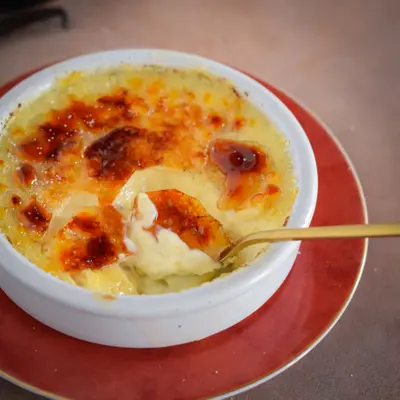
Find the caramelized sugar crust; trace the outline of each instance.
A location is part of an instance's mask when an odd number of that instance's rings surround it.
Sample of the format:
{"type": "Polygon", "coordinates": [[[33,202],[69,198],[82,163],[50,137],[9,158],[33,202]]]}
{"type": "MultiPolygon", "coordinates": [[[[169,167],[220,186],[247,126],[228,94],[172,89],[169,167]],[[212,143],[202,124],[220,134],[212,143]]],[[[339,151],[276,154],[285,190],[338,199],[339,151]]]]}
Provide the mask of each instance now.
{"type": "Polygon", "coordinates": [[[198,200],[190,196],[175,189],[155,191],[146,193],[157,209],[157,216],[149,230],[157,237],[157,233],[160,227],[170,230],[175,233],[192,249],[198,249],[217,259],[219,254],[222,249],[228,246],[229,240],[224,231],[220,222],[208,214],[206,210],[198,200]]]}
{"type": "MultiPolygon", "coordinates": [[[[225,188],[218,204],[218,208],[236,210],[268,200],[269,196],[279,194],[280,188],[275,185],[268,185],[267,179],[270,163],[268,157],[260,147],[241,141],[217,138],[218,134],[226,132],[240,132],[248,122],[238,114],[228,118],[201,106],[192,92],[183,92],[179,101],[173,101],[153,86],[149,98],[145,99],[128,90],[122,88],[88,103],[72,98],[66,107],[51,111],[46,119],[28,134],[17,130],[11,133],[16,140],[15,153],[19,162],[14,174],[15,186],[32,194],[26,202],[15,194],[10,200],[21,224],[41,235],[45,234],[54,210],[73,190],[82,190],[96,194],[100,203],[99,209],[77,214],[57,235],[53,249],[65,271],[76,271],[88,268],[96,269],[116,261],[119,255],[129,253],[124,242],[124,222],[120,214],[111,204],[116,195],[135,171],[159,165],[180,169],[210,170],[212,174],[219,174],[225,182],[225,188]]],[[[202,250],[215,259],[229,241],[219,222],[210,216],[199,201],[175,189],[147,193],[156,207],[158,214],[151,231],[156,235],[160,227],[173,231],[191,248],[202,250]]]]}
{"type": "Polygon", "coordinates": [[[211,143],[209,153],[210,159],[221,171],[225,177],[225,192],[219,203],[220,208],[230,208],[237,209],[250,198],[255,195],[263,192],[266,182],[265,182],[267,171],[268,159],[265,153],[260,147],[231,140],[219,139],[211,143]]]}
{"type": "Polygon", "coordinates": [[[53,249],[59,257],[64,271],[75,271],[89,268],[92,269],[97,269],[116,261],[117,261],[119,254],[128,253],[124,241],[124,227],[121,215],[112,205],[106,205],[89,212],[78,213],[57,235],[55,248],[53,249]]]}

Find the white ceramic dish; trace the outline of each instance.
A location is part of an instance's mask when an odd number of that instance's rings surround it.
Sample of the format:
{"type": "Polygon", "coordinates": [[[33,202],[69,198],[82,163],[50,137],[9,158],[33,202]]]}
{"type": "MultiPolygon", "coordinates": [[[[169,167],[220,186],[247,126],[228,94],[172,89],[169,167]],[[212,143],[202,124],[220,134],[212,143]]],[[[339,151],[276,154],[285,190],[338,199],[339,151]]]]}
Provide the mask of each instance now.
{"type": "MultiPolygon", "coordinates": [[[[299,242],[274,243],[268,251],[249,266],[226,277],[181,293],[146,296],[122,296],[108,302],[89,290],[70,285],[53,277],[31,263],[15,250],[4,237],[0,234],[0,287],[15,303],[36,319],[61,332],[88,341],[108,345],[124,347],[164,347],[198,340],[219,332],[237,323],[255,311],[271,297],[283,282],[291,270],[298,251],[299,242]]],[[[293,160],[299,191],[288,226],[293,227],[305,227],[309,225],[315,208],[318,186],[317,170],[312,148],[300,124],[280,100],[258,83],[242,73],[213,61],[193,55],[163,50],[117,50],[78,57],[55,65],[38,72],[21,83],[0,99],[0,121],[4,121],[17,105],[49,88],[56,78],[75,70],[91,70],[100,67],[109,67],[124,63],[137,65],[152,64],[181,68],[188,67],[206,68],[210,73],[228,78],[242,94],[247,91],[249,100],[264,112],[290,141],[289,150],[293,160]]]]}

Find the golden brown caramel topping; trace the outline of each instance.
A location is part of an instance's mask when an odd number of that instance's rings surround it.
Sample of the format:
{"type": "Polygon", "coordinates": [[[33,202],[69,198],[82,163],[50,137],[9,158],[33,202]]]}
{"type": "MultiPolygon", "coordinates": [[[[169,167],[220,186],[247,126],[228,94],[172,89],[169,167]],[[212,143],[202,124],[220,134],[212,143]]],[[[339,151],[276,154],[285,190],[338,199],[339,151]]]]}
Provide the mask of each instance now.
{"type": "Polygon", "coordinates": [[[140,160],[132,159],[131,154],[132,142],[139,137],[140,133],[139,129],[132,127],[116,128],[106,135],[92,143],[85,151],[84,155],[87,160],[89,176],[100,179],[113,180],[121,180],[129,178],[134,169],[140,164],[140,160]]]}
{"type": "MultiPolygon", "coordinates": [[[[28,186],[36,179],[37,189],[43,191],[43,197],[49,199],[49,203],[52,208],[73,189],[84,190],[97,194],[102,204],[110,204],[122,186],[134,171],[157,165],[162,165],[172,168],[203,168],[206,158],[207,144],[215,128],[210,129],[210,123],[201,106],[193,102],[193,93],[159,93],[149,99],[145,99],[125,90],[118,89],[109,95],[100,97],[88,104],[74,99],[63,109],[50,111],[47,121],[37,126],[33,135],[21,141],[17,146],[19,159],[24,162],[17,172],[18,184],[28,186]]],[[[212,120],[218,126],[224,123],[223,118],[214,113],[212,120]]],[[[15,126],[14,131],[21,131],[25,135],[21,128],[15,126]]]]}
{"type": "Polygon", "coordinates": [[[27,205],[23,207],[23,208],[20,212],[20,218],[23,224],[29,228],[35,230],[36,232],[43,233],[47,228],[51,218],[51,214],[47,212],[47,210],[39,203],[38,203],[36,199],[31,199],[27,205]]]}
{"type": "MultiPolygon", "coordinates": [[[[55,207],[72,190],[85,190],[97,195],[102,206],[111,203],[122,186],[135,171],[158,165],[174,168],[203,168],[208,158],[226,174],[227,194],[234,203],[226,203],[224,207],[236,208],[243,200],[257,193],[257,185],[261,171],[247,171],[247,166],[251,160],[249,147],[235,148],[227,159],[222,145],[228,141],[215,141],[208,155],[208,142],[217,131],[227,126],[239,130],[245,123],[243,118],[230,119],[213,111],[203,109],[200,105],[194,103],[195,95],[187,91],[179,98],[167,93],[156,85],[151,90],[151,98],[141,98],[126,90],[119,89],[90,103],[72,99],[66,108],[51,111],[47,120],[37,127],[33,136],[22,140],[18,147],[19,152],[17,156],[25,162],[19,166],[16,175],[20,184],[29,187],[36,179],[35,190],[41,190],[42,197],[50,200],[45,206],[55,207]],[[89,139],[91,144],[84,148],[89,139]],[[245,158],[239,160],[243,152],[245,158]]],[[[184,224],[185,229],[180,232],[188,243],[199,249],[206,243],[209,230],[200,226],[197,232],[194,224],[190,229],[184,224]]],[[[27,225],[29,219],[34,220],[42,233],[47,227],[47,218],[40,208],[33,205],[24,218],[27,225]]],[[[78,229],[81,234],[89,235],[83,228],[84,219],[76,222],[67,229],[78,229]]],[[[101,229],[94,237],[106,249],[108,238],[101,236],[101,229]]],[[[266,160],[264,153],[255,152],[257,168],[266,160]]],[[[79,259],[83,259],[90,246],[85,241],[85,252],[81,248],[79,259]]],[[[68,262],[69,268],[76,269],[74,262],[68,262]]],[[[93,265],[101,264],[95,256],[93,265]]],[[[186,224],[195,221],[188,218],[186,224]]],[[[95,240],[85,236],[86,241],[95,240]]],[[[172,224],[168,229],[175,230],[172,224]]],[[[107,255],[112,253],[108,247],[107,255]]],[[[165,221],[156,225],[162,226],[165,221]]]]}
{"type": "Polygon", "coordinates": [[[103,266],[111,263],[117,259],[117,255],[114,247],[107,235],[102,234],[98,236],[88,238],[84,243],[75,245],[72,248],[61,253],[61,258],[65,271],[78,270],[89,268],[92,269],[97,269],[103,266]]]}
{"type": "Polygon", "coordinates": [[[111,129],[120,124],[125,124],[131,122],[136,114],[130,109],[132,102],[128,97],[126,91],[120,91],[112,95],[100,97],[94,105],[90,105],[79,101],[72,101],[71,105],[61,110],[52,111],[50,119],[45,123],[39,126],[34,137],[25,141],[20,144],[20,151],[24,157],[31,160],[40,162],[57,160],[61,152],[67,151],[78,139],[80,130],[85,129],[89,129],[95,132],[103,132],[104,130],[111,129]]]}
{"type": "MultiPolygon", "coordinates": [[[[115,69],[88,72],[78,71],[56,80],[55,85],[23,105],[5,125],[1,158],[8,165],[0,170],[0,192],[4,192],[0,209],[0,228],[18,251],[47,272],[64,280],[92,290],[111,293],[101,298],[115,299],[114,293],[143,294],[182,290],[215,278],[228,270],[216,272],[219,264],[214,262],[223,249],[231,245],[228,233],[234,240],[252,231],[280,227],[291,206],[292,187],[290,158],[286,153],[286,142],[264,115],[246,100],[247,92],[239,93],[228,81],[197,71],[176,71],[157,67],[133,68],[122,66],[115,69]],[[136,204],[140,205],[134,218],[129,219],[136,204]],[[157,263],[160,252],[168,261],[157,263]],[[271,160],[262,150],[271,151],[271,160]],[[150,227],[148,221],[152,216],[155,221],[150,227]]],[[[248,265],[260,249],[254,248],[242,253],[235,266],[248,265]]]]}
{"type": "Polygon", "coordinates": [[[225,192],[223,198],[219,203],[220,208],[238,208],[247,200],[262,190],[265,178],[268,160],[266,155],[261,148],[241,142],[237,142],[232,140],[221,139],[213,141],[209,150],[210,160],[220,169],[225,176],[225,192]]]}
{"type": "Polygon", "coordinates": [[[58,235],[62,240],[60,255],[60,259],[65,271],[81,270],[86,268],[97,269],[109,264],[117,260],[119,254],[127,252],[123,239],[124,229],[121,214],[113,207],[109,205],[102,208],[99,215],[95,215],[88,213],[81,213],[74,217],[71,221],[58,235]]]}
{"type": "Polygon", "coordinates": [[[37,136],[31,140],[24,142],[20,145],[20,150],[22,154],[26,159],[34,161],[47,161],[56,160],[63,148],[66,148],[68,144],[72,142],[78,133],[76,130],[65,127],[61,124],[46,123],[40,126],[37,136]]]}
{"type": "Polygon", "coordinates": [[[122,91],[113,95],[109,95],[101,97],[98,100],[99,103],[102,104],[109,106],[110,108],[114,108],[128,112],[130,111],[130,106],[131,102],[128,100],[127,95],[127,91],[122,91]]]}
{"type": "Polygon", "coordinates": [[[155,191],[146,193],[157,209],[157,217],[153,225],[149,229],[155,236],[159,227],[170,230],[175,233],[191,248],[201,250],[213,257],[217,257],[221,248],[227,246],[229,242],[219,221],[210,216],[200,202],[196,199],[175,189],[155,191]]]}
{"type": "Polygon", "coordinates": [[[159,164],[163,161],[163,152],[171,148],[175,144],[175,139],[173,135],[170,131],[158,132],[150,132],[146,130],[140,129],[130,126],[115,129],[108,134],[97,140],[86,149],[84,155],[87,160],[89,176],[94,178],[108,180],[126,180],[135,170],[142,169],[159,164]]]}
{"type": "Polygon", "coordinates": [[[35,173],[36,175],[35,169],[32,165],[25,163],[24,163],[17,168],[17,179],[19,184],[22,184],[26,186],[30,186],[35,179],[36,177],[35,173]]]}

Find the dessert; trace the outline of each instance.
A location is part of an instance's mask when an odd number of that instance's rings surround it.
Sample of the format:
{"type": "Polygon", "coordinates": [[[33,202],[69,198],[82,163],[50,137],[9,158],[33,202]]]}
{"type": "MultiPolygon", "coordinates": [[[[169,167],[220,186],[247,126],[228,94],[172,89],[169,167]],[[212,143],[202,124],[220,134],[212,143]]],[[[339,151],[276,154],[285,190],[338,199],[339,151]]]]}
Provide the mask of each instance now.
{"type": "Polygon", "coordinates": [[[57,80],[51,88],[18,107],[1,129],[0,162],[0,229],[14,247],[38,267],[71,284],[110,294],[153,294],[179,291],[203,284],[249,264],[267,246],[259,245],[246,249],[230,267],[224,269],[218,262],[219,253],[233,241],[253,231],[282,227],[289,215],[297,193],[287,142],[265,115],[248,101],[246,93],[241,94],[226,80],[199,70],[181,70],[152,66],[135,67],[123,65],[114,68],[85,72],[76,71],[57,80]]]}

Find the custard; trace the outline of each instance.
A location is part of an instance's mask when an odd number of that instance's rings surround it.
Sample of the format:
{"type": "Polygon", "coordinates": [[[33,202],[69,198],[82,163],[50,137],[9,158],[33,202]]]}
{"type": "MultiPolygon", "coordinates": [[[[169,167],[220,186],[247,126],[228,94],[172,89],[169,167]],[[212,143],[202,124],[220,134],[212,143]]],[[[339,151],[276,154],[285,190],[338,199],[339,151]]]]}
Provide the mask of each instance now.
{"type": "Polygon", "coordinates": [[[249,233],[283,226],[289,216],[297,191],[286,140],[265,115],[253,105],[226,80],[199,70],[163,68],[151,66],[135,67],[123,65],[115,68],[84,72],[76,71],[56,81],[48,90],[18,107],[1,129],[0,164],[0,229],[14,247],[33,263],[49,273],[72,284],[107,293],[118,294],[149,294],[179,291],[205,283],[245,266],[255,259],[267,246],[259,245],[246,249],[229,268],[222,268],[218,261],[219,253],[232,242],[249,233]]]}

